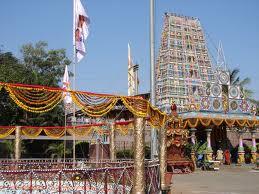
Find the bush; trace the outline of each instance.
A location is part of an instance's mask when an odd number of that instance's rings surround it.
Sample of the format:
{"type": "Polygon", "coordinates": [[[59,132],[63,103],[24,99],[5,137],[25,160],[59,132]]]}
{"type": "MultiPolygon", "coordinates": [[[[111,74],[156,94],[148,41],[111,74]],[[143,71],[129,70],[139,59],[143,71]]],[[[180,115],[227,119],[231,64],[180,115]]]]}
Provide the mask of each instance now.
{"type": "Polygon", "coordinates": [[[134,155],[134,154],[133,150],[127,149],[123,150],[121,150],[116,152],[116,158],[119,159],[133,159],[134,155]]]}
{"type": "MultiPolygon", "coordinates": [[[[116,152],[116,158],[119,159],[133,159],[134,157],[134,151],[130,149],[124,149],[126,150],[121,150],[116,152]]],[[[150,159],[151,157],[151,148],[149,146],[145,146],[145,159],[150,159]]]]}

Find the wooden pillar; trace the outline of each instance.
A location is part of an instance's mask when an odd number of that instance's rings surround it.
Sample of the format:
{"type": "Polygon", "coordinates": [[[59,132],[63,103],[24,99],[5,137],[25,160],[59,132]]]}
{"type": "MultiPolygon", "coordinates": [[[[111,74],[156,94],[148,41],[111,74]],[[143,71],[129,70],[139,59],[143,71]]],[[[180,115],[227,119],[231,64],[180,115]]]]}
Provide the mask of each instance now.
{"type": "Polygon", "coordinates": [[[133,186],[133,193],[136,194],[145,194],[145,157],[144,153],[145,137],[144,139],[145,123],[144,118],[139,117],[135,117],[134,120],[134,140],[135,144],[134,149],[134,167],[133,186]]]}
{"type": "Polygon", "coordinates": [[[212,129],[206,129],[207,137],[207,147],[206,154],[207,160],[212,160],[212,154],[211,139],[211,135],[212,129]]]}
{"type": "Polygon", "coordinates": [[[256,133],[256,130],[252,130],[254,131],[251,131],[252,143],[251,153],[252,155],[252,163],[256,163],[256,153],[257,149],[256,144],[256,135],[255,137],[256,133]]]}
{"type": "Polygon", "coordinates": [[[239,132],[239,140],[238,155],[238,164],[243,164],[245,162],[244,155],[243,139],[242,135],[243,133],[244,132],[239,132]]]}
{"type": "Polygon", "coordinates": [[[115,123],[112,122],[110,125],[110,158],[112,161],[115,160],[116,157],[115,152],[116,152],[115,147],[115,123]]]}
{"type": "Polygon", "coordinates": [[[196,167],[196,158],[195,153],[196,155],[194,148],[194,147],[196,143],[196,139],[195,132],[198,130],[194,128],[192,128],[190,129],[191,135],[192,148],[191,153],[191,160],[193,161],[194,167],[195,169],[196,167]]]}
{"type": "Polygon", "coordinates": [[[15,150],[14,156],[15,154],[15,160],[19,160],[21,157],[21,126],[17,126],[15,130],[15,145],[14,145],[15,147],[14,152],[15,150]]]}
{"type": "Polygon", "coordinates": [[[159,152],[160,160],[160,169],[161,185],[161,189],[164,190],[168,190],[168,187],[170,187],[170,185],[166,185],[165,174],[167,170],[167,154],[166,137],[166,128],[161,128],[160,131],[160,154],[159,152]]]}

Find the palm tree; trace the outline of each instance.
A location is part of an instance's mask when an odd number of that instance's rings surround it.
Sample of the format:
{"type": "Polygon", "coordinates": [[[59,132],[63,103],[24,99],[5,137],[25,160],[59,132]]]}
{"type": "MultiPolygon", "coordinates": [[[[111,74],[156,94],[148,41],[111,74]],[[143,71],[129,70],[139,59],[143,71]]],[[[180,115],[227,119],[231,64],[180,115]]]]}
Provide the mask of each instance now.
{"type": "Polygon", "coordinates": [[[238,68],[236,68],[230,71],[230,84],[235,85],[239,83],[240,79],[240,77],[238,75],[240,71],[238,68]]]}
{"type": "Polygon", "coordinates": [[[250,84],[251,80],[249,77],[247,77],[242,80],[240,78],[238,74],[239,74],[240,70],[237,68],[236,68],[230,71],[230,84],[233,85],[239,85],[242,92],[245,98],[251,99],[253,94],[253,91],[247,88],[247,85],[250,84]]]}
{"type": "Polygon", "coordinates": [[[11,140],[3,140],[5,141],[1,142],[0,153],[1,153],[1,157],[5,157],[13,159],[14,157],[14,142],[11,140]]]}
{"type": "MultiPolygon", "coordinates": [[[[46,153],[50,153],[51,155],[52,160],[54,158],[63,158],[64,154],[64,143],[62,142],[60,143],[53,143],[49,145],[45,152],[46,153]]],[[[71,153],[71,149],[67,148],[66,147],[65,154],[69,154],[71,153]]]]}
{"type": "MultiPolygon", "coordinates": [[[[2,140],[4,141],[0,142],[0,157],[4,158],[4,157],[13,159],[14,157],[14,144],[15,144],[13,140],[2,140]]],[[[21,152],[22,154],[26,153],[27,149],[26,151],[23,141],[21,144],[21,152]]]]}

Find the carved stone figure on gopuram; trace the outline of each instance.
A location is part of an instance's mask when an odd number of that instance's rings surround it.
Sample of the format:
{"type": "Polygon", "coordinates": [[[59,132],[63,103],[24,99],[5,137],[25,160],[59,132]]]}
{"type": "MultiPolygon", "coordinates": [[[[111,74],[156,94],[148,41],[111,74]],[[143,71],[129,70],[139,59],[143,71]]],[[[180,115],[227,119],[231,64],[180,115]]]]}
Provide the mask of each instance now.
{"type": "Polygon", "coordinates": [[[177,106],[173,103],[171,107],[171,118],[168,122],[166,127],[166,131],[167,139],[166,137],[167,147],[167,170],[168,172],[172,171],[175,173],[186,173],[190,172],[194,170],[194,165],[193,161],[188,158],[185,154],[185,147],[188,142],[189,135],[189,131],[183,127],[183,121],[179,116],[178,118],[177,110],[177,106]]]}

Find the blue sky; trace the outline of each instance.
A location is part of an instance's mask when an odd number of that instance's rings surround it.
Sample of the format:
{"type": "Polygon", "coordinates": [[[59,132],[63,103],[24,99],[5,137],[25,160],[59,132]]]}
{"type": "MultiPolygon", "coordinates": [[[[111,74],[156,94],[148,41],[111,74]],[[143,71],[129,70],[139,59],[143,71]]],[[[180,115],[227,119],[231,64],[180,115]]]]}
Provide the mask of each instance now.
{"type": "MultiPolygon", "coordinates": [[[[119,94],[127,94],[127,43],[131,42],[132,53],[134,61],[140,63],[140,92],[149,92],[149,77],[150,73],[149,60],[149,0],[81,0],[85,6],[91,20],[90,33],[87,42],[87,55],[77,66],[77,89],[97,92],[119,94]]],[[[255,91],[255,98],[259,100],[259,88],[257,84],[259,83],[259,63],[258,59],[259,53],[259,1],[255,0],[244,1],[242,0],[219,0],[215,1],[201,0],[156,0],[155,29],[156,56],[158,50],[164,13],[171,12],[189,16],[194,16],[199,18],[207,34],[207,41],[211,52],[215,54],[215,47],[221,39],[224,48],[226,59],[231,69],[237,67],[241,69],[240,77],[249,77],[253,80],[249,87],[255,91]]],[[[13,52],[20,57],[19,50],[22,45],[29,42],[34,43],[41,40],[47,41],[50,49],[66,48],[68,56],[72,59],[72,0],[1,0],[0,7],[0,45],[3,45],[1,49],[13,52]]]]}

